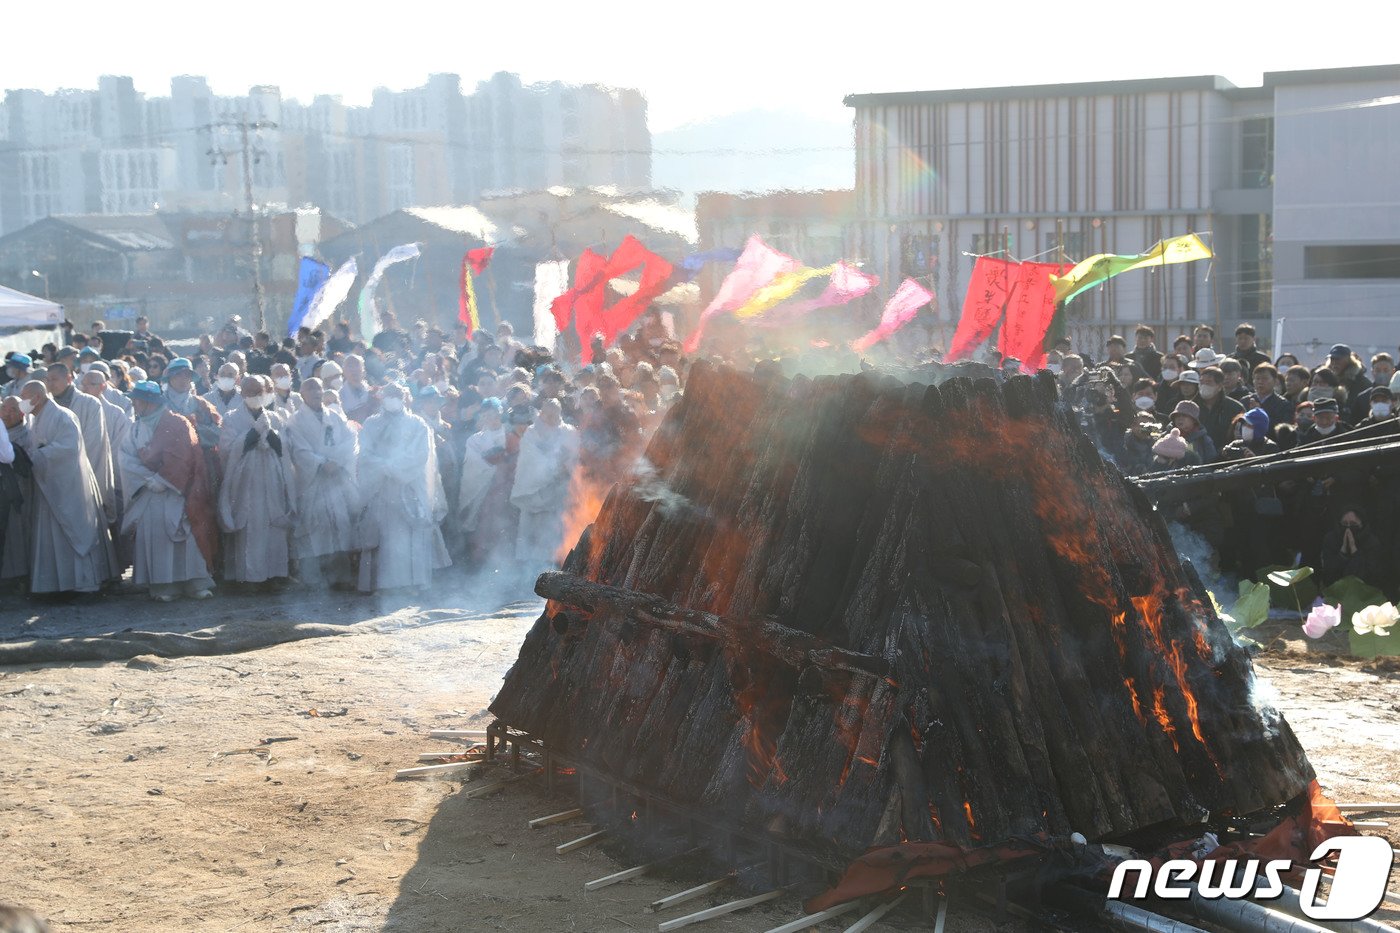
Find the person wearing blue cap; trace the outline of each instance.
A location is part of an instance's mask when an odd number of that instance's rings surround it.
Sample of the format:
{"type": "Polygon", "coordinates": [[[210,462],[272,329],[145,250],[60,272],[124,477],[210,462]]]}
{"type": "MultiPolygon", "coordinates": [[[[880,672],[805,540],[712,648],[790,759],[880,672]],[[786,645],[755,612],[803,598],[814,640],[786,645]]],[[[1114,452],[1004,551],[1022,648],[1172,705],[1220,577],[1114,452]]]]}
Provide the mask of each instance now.
{"type": "Polygon", "coordinates": [[[136,419],[120,443],[117,459],[126,500],[123,531],[133,535],[133,584],[146,586],[153,601],[170,602],[178,596],[201,600],[211,597],[213,584],[210,571],[217,547],[217,529],[205,461],[190,421],[168,409],[160,384],[144,380],[132,387],[131,398],[136,419]]]}
{"type": "Polygon", "coordinates": [[[20,389],[29,379],[32,366],[32,358],[26,354],[16,352],[8,356],[5,363],[5,370],[8,380],[0,389],[0,396],[18,395],[20,389]]]}
{"type": "MultiPolygon", "coordinates": [[[[1371,380],[1365,375],[1366,369],[1362,361],[1349,346],[1341,343],[1331,346],[1325,366],[1336,376],[1341,387],[1345,389],[1345,398],[1354,400],[1363,394],[1372,384],[1371,380]]],[[[1344,415],[1349,414],[1349,410],[1342,410],[1344,415]]],[[[1338,399],[1344,398],[1339,392],[1338,399]]]]}

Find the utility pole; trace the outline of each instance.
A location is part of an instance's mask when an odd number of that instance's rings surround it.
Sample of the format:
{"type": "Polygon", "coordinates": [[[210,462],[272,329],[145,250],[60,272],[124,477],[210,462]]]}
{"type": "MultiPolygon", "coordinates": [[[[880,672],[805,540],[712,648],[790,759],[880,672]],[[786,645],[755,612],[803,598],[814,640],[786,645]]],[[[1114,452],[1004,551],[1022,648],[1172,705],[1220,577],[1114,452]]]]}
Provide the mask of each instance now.
{"type": "MultiPolygon", "coordinates": [[[[203,129],[212,134],[216,130],[236,130],[239,135],[239,146],[243,179],[244,205],[250,221],[252,244],[252,265],[255,309],[258,330],[266,330],[265,294],[261,276],[261,261],[263,250],[260,226],[253,195],[252,165],[261,162],[263,152],[253,144],[252,134],[262,130],[277,129],[277,123],[263,120],[251,120],[246,111],[236,116],[226,115],[219,121],[206,125],[203,129]]],[[[207,152],[212,164],[228,165],[228,154],[216,141],[207,152]]]]}

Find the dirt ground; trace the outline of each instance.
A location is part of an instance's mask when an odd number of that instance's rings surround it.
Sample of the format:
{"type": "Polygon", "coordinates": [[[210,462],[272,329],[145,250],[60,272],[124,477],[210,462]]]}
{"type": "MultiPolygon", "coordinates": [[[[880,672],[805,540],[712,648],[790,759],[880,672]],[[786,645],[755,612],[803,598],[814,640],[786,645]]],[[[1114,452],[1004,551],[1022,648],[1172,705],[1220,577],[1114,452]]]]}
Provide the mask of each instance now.
{"type": "MultiPolygon", "coordinates": [[[[253,597],[151,608],[132,596],[83,607],[39,607],[0,602],[0,638],[55,636],[156,627],[187,631],[208,626],[286,628],[299,620],[356,626],[352,635],[314,638],[223,656],[0,667],[0,901],[25,905],[47,916],[58,930],[184,930],[620,931],[652,929],[659,916],[642,912],[647,903],[708,878],[643,878],[585,894],[582,883],[623,868],[600,846],[559,857],[553,846],[589,831],[581,821],[530,832],[525,821],[572,805],[522,781],[489,798],[464,798],[460,781],[394,782],[393,773],[446,744],[427,738],[430,729],[484,727],[486,707],[540,606],[536,601],[487,611],[464,596],[459,606],[387,606],[370,601],[253,597]]],[[[1400,800],[1400,674],[1307,654],[1291,643],[1278,646],[1259,664],[1330,793],[1338,800],[1400,800]]],[[[800,914],[794,898],[708,924],[705,930],[764,931],[800,914]]],[[[989,928],[954,913],[950,931],[989,928]]]]}

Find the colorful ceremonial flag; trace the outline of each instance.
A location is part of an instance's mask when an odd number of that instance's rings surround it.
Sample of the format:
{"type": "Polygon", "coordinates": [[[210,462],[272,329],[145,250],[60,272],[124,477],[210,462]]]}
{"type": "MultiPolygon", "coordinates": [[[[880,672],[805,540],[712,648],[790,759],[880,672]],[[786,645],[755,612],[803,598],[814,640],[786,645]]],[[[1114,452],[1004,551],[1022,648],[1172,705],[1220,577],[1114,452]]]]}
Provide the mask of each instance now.
{"type": "Polygon", "coordinates": [[[494,247],[483,247],[467,251],[463,258],[460,272],[459,307],[459,321],[466,326],[468,339],[480,326],[480,315],[474,287],[474,276],[482,273],[489,263],[494,251],[494,247]]]}
{"type": "Polygon", "coordinates": [[[779,275],[796,270],[800,265],[796,259],[772,249],[756,234],[749,238],[743,252],[736,261],[734,268],[722,283],[715,297],[702,313],[695,330],[685,341],[684,352],[693,353],[698,347],[707,321],[716,315],[734,311],[743,305],[757,290],[771,282],[779,275]]]}
{"type": "Polygon", "coordinates": [[[704,265],[713,262],[732,262],[738,259],[741,254],[740,250],[736,248],[719,248],[691,254],[683,258],[677,266],[680,281],[689,283],[700,271],[704,265]]]}
{"type": "MultiPolygon", "coordinates": [[[[640,267],[640,283],[636,292],[622,298],[602,311],[594,331],[603,333],[605,346],[611,346],[617,337],[642,315],[652,300],[664,292],[673,273],[673,266],[665,259],[650,251],[633,236],[627,235],[609,258],[605,272],[605,281],[630,273],[640,267]]],[[[585,340],[585,334],[580,330],[579,335],[582,344],[585,340]]],[[[586,336],[591,339],[591,332],[586,336]]]]}
{"type": "Polygon", "coordinates": [[[875,328],[852,343],[852,348],[857,352],[863,352],[876,343],[886,339],[914,318],[919,309],[934,300],[934,295],[913,279],[907,277],[886,304],[879,323],[875,328]]]}
{"type": "Polygon", "coordinates": [[[1025,371],[1034,372],[1043,367],[1045,359],[1044,340],[1055,313],[1055,294],[1051,276],[1062,276],[1071,269],[1070,264],[1022,262],[1013,270],[1010,297],[1006,305],[1006,315],[1000,335],[1000,351],[1004,357],[1014,357],[1020,360],[1025,371]]]}
{"type": "Polygon", "coordinates": [[[763,314],[794,295],[806,282],[819,277],[831,275],[837,269],[835,265],[817,268],[802,268],[777,276],[773,281],[759,289],[738,309],[734,313],[737,318],[752,318],[763,314]]]}
{"type": "Polygon", "coordinates": [[[556,327],[552,309],[553,302],[568,291],[568,260],[538,262],[535,267],[534,300],[533,305],[534,345],[549,348],[553,346],[559,332],[556,327]]]}
{"type": "Polygon", "coordinates": [[[288,324],[288,336],[292,338],[303,324],[312,300],[331,275],[327,264],[305,255],[300,261],[299,267],[298,286],[288,324]]]}
{"type": "Polygon", "coordinates": [[[870,292],[879,282],[879,277],[864,273],[854,266],[843,261],[832,267],[831,277],[821,294],[814,298],[785,303],[762,317],[757,323],[764,327],[775,327],[791,322],[814,310],[843,305],[870,292]]]}
{"type": "Polygon", "coordinates": [[[375,311],[375,292],[385,272],[391,265],[418,258],[421,254],[420,244],[415,242],[394,247],[377,261],[359,296],[359,311],[361,326],[361,336],[367,342],[379,333],[379,321],[375,311]]]}
{"type": "Polygon", "coordinates": [[[1146,252],[1133,256],[1126,255],[1100,254],[1088,258],[1073,267],[1068,274],[1052,278],[1057,302],[1068,302],[1084,291],[1122,273],[1146,267],[1195,261],[1214,257],[1212,252],[1194,233],[1160,241],[1146,252]]]}
{"type": "Polygon", "coordinates": [[[990,336],[999,321],[1010,294],[1015,264],[1008,260],[981,255],[976,259],[963,306],[962,315],[945,358],[949,363],[965,359],[990,336]]]}
{"type": "Polygon", "coordinates": [[[302,324],[313,329],[334,315],[336,311],[349,295],[358,274],[357,261],[352,257],[339,267],[321,287],[311,301],[302,324]]]}
{"type": "MultiPolygon", "coordinates": [[[[606,259],[586,247],[575,265],[574,286],[551,302],[551,308],[557,332],[563,332],[576,314],[576,305],[588,295],[595,291],[601,283],[600,277],[606,265],[606,259]]],[[[599,289],[597,293],[601,304],[602,293],[599,289]]]]}

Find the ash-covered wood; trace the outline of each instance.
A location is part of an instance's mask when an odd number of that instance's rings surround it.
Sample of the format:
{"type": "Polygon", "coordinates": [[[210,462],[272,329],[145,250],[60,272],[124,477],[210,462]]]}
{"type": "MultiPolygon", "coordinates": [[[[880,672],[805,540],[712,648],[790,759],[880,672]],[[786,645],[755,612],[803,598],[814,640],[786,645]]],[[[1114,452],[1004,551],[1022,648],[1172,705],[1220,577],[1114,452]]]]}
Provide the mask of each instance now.
{"type": "Polygon", "coordinates": [[[765,382],[731,372],[699,367],[647,450],[648,470],[613,491],[559,573],[542,576],[538,592],[550,599],[491,709],[500,719],[615,777],[811,849],[844,858],[899,839],[992,843],[1020,833],[1078,831],[1096,840],[1163,823],[1197,822],[1204,813],[1248,813],[1302,794],[1314,773],[1284,720],[1256,703],[1252,666],[1216,617],[1194,574],[1177,559],[1159,515],[1053,406],[1053,385],[1023,377],[1007,382],[953,380],[935,388],[868,376],[765,382]]]}

